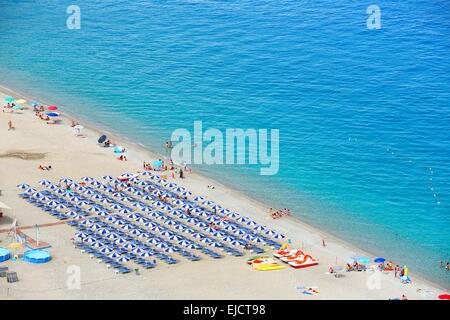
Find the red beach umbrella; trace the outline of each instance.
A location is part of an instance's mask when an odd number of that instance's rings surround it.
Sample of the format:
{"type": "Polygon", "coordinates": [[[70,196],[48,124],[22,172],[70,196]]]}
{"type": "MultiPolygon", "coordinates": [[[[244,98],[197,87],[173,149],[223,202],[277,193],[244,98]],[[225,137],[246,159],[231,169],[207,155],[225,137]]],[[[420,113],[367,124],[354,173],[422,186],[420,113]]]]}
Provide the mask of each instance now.
{"type": "Polygon", "coordinates": [[[48,110],[50,110],[54,111],[58,109],[58,107],[56,106],[50,106],[49,105],[48,110]]]}
{"type": "Polygon", "coordinates": [[[442,294],[438,296],[439,299],[444,300],[450,300],[450,294],[442,294]]]}

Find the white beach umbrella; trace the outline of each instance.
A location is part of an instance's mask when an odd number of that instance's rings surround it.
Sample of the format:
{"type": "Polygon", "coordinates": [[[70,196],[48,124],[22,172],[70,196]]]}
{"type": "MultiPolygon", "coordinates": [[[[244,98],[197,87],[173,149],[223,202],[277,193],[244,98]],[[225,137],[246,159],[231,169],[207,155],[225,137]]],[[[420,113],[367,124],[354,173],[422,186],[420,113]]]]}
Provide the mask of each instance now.
{"type": "Polygon", "coordinates": [[[47,186],[51,185],[51,182],[47,180],[41,180],[40,179],[39,184],[43,186],[47,186]]]}

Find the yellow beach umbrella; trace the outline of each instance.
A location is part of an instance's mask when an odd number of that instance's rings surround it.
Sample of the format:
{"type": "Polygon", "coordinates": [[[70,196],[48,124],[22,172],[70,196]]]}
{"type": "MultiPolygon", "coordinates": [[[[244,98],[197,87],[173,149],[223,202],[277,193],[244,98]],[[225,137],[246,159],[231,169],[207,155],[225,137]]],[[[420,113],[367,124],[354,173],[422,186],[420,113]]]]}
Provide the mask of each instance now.
{"type": "Polygon", "coordinates": [[[20,99],[16,101],[16,103],[21,104],[23,104],[27,102],[25,99],[20,99]]]}

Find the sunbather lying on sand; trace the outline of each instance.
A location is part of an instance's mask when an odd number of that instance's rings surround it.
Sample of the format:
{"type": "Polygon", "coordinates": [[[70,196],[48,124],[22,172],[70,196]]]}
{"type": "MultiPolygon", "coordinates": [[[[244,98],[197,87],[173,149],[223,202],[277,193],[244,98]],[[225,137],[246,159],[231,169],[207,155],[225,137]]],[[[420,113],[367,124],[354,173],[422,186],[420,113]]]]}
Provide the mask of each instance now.
{"type": "Polygon", "coordinates": [[[39,165],[38,168],[38,169],[43,170],[44,170],[48,171],[52,169],[52,167],[50,165],[48,166],[39,165]]]}

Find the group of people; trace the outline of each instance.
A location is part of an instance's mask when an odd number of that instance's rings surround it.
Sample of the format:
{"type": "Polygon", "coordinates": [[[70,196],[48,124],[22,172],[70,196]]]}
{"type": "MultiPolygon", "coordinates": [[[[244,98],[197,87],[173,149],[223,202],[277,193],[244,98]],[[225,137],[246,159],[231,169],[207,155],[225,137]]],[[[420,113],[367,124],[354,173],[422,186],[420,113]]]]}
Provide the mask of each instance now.
{"type": "Polygon", "coordinates": [[[51,165],[46,166],[40,165],[39,164],[38,169],[45,171],[49,171],[53,168],[52,167],[51,165]]]}
{"type": "Polygon", "coordinates": [[[12,103],[8,102],[7,105],[4,105],[3,108],[2,112],[5,113],[9,113],[13,112],[13,108],[15,107],[15,103],[13,101],[12,103]]]}
{"type": "Polygon", "coordinates": [[[291,212],[290,213],[290,209],[285,208],[280,210],[274,210],[273,208],[269,208],[269,216],[273,219],[277,219],[281,218],[285,216],[290,216],[291,212]]]}
{"type": "Polygon", "coordinates": [[[441,269],[445,268],[445,270],[450,271],[450,264],[448,260],[446,263],[444,268],[444,264],[442,260],[440,262],[440,267],[441,269]]]}

